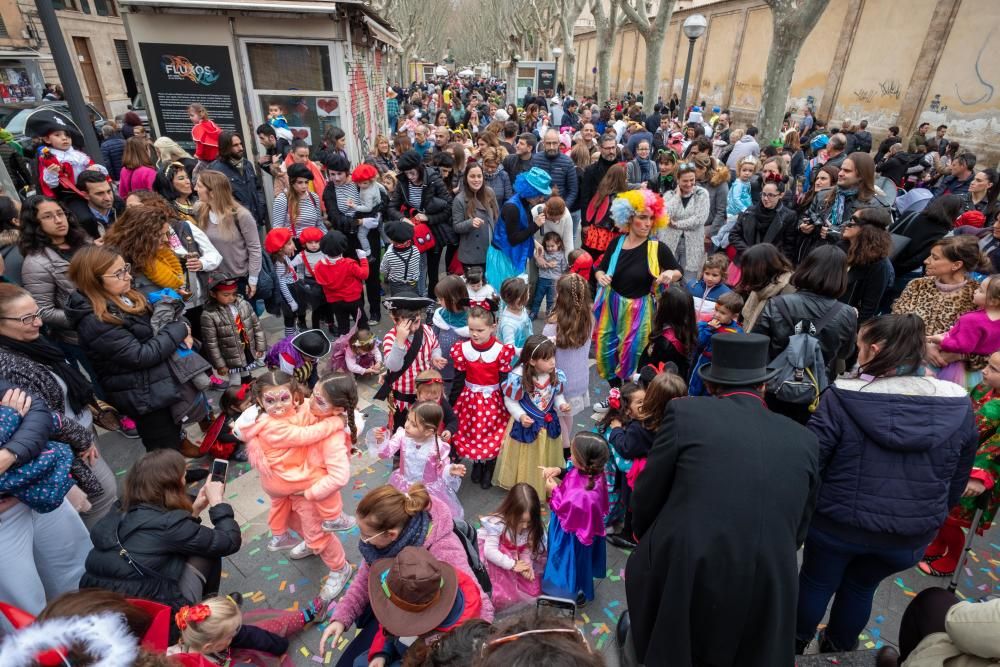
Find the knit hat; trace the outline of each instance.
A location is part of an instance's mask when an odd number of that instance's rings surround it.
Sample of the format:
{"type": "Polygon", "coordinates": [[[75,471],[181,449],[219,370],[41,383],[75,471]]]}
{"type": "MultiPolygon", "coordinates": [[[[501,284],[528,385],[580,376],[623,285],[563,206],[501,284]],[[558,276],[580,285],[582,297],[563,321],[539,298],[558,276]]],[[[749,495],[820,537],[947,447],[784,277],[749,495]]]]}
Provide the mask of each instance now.
{"type": "Polygon", "coordinates": [[[384,232],[391,242],[396,243],[404,243],[412,240],[414,235],[414,227],[406,222],[400,221],[390,221],[385,223],[384,228],[384,232]]]}
{"type": "Polygon", "coordinates": [[[299,238],[302,243],[317,242],[321,241],[324,237],[324,232],[316,227],[311,227],[306,229],[300,234],[299,238]]]}
{"type": "Polygon", "coordinates": [[[269,231],[265,238],[265,251],[271,254],[278,252],[292,237],[292,233],[290,229],[286,228],[277,228],[269,231]]]}
{"type": "Polygon", "coordinates": [[[354,169],[351,175],[351,180],[355,183],[359,183],[377,178],[378,172],[375,167],[367,163],[363,163],[354,169]]]}
{"type": "Polygon", "coordinates": [[[518,175],[515,180],[514,187],[515,192],[524,199],[530,199],[541,196],[547,197],[551,195],[552,191],[552,183],[550,174],[538,167],[532,167],[531,169],[518,175]]]}
{"type": "Polygon", "coordinates": [[[342,256],[347,249],[348,245],[347,237],[341,232],[337,230],[331,230],[322,238],[320,246],[321,251],[329,257],[335,257],[342,256]]]}
{"type": "Polygon", "coordinates": [[[419,153],[414,150],[408,150],[398,159],[398,168],[400,172],[419,168],[422,164],[422,159],[419,153]]]}

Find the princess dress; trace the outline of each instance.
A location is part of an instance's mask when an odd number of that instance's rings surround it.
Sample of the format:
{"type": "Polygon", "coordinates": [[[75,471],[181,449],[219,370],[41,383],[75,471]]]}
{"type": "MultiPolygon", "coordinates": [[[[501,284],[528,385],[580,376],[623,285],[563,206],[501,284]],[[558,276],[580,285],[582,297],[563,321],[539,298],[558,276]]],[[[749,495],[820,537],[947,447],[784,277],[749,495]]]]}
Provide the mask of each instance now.
{"type": "Polygon", "coordinates": [[[457,372],[465,374],[464,386],[454,407],[459,423],[458,431],[454,434],[453,441],[459,456],[477,461],[495,459],[499,453],[509,417],[500,387],[500,374],[510,372],[515,349],[492,338],[481,346],[468,341],[454,344],[450,353],[457,372]]]}
{"type": "Polygon", "coordinates": [[[552,384],[547,375],[541,384],[536,380],[531,387],[524,388],[522,371],[519,366],[508,376],[503,389],[505,399],[517,405],[521,413],[515,415],[515,407],[508,408],[512,415],[504,432],[504,444],[497,461],[494,483],[508,489],[520,482],[529,483],[543,498],[547,492],[541,467],[561,467],[565,465],[562,449],[561,426],[557,408],[566,403],[562,393],[566,378],[562,370],[556,370],[556,381],[552,384]],[[526,414],[534,420],[531,426],[525,426],[519,421],[520,414],[526,414]]]}
{"type": "Polygon", "coordinates": [[[604,578],[607,568],[604,518],[610,510],[607,489],[600,475],[595,477],[593,488],[587,489],[589,479],[574,468],[570,468],[560,485],[553,490],[549,503],[551,511],[548,534],[548,557],[542,581],[542,590],[546,594],[575,600],[581,591],[588,601],[594,598],[593,578],[604,578]]]}
{"type": "Polygon", "coordinates": [[[546,561],[544,543],[538,552],[533,554],[527,545],[527,534],[519,534],[515,543],[511,541],[504,523],[499,517],[490,515],[481,518],[481,526],[477,533],[478,547],[481,559],[485,566],[493,587],[492,596],[494,607],[497,611],[533,601],[541,594],[541,579],[546,561]],[[528,580],[512,569],[517,560],[526,560],[531,561],[535,575],[534,580],[528,580]],[[491,561],[487,555],[489,543],[497,541],[496,547],[504,559],[509,559],[509,567],[503,567],[491,561]]]}
{"type": "Polygon", "coordinates": [[[464,510],[457,497],[457,490],[461,483],[461,478],[450,474],[449,444],[435,436],[423,442],[418,442],[407,436],[403,428],[399,428],[393,436],[378,448],[379,458],[389,459],[399,452],[399,467],[392,472],[389,479],[390,484],[401,491],[406,492],[412,484],[419,482],[424,484],[431,495],[447,504],[454,518],[461,520],[464,516],[464,510]]]}

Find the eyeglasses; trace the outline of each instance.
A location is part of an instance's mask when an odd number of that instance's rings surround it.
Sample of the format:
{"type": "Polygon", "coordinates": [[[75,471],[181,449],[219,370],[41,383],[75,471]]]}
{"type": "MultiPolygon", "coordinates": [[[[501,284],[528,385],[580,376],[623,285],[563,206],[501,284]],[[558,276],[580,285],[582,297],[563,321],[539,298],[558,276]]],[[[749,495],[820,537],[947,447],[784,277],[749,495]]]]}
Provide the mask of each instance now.
{"type": "Polygon", "coordinates": [[[780,193],[770,193],[764,192],[761,194],[762,198],[778,198],[780,195],[780,193]]]}
{"type": "Polygon", "coordinates": [[[0,320],[4,320],[19,321],[22,325],[29,326],[33,324],[37,320],[41,320],[43,311],[39,310],[36,312],[31,314],[18,317],[0,317],[0,320]]]}
{"type": "Polygon", "coordinates": [[[852,218],[851,220],[843,225],[843,228],[847,229],[848,228],[852,228],[860,226],[860,224],[852,218]]]}
{"type": "Polygon", "coordinates": [[[359,540],[365,544],[370,544],[373,540],[387,532],[386,529],[367,538],[363,537],[359,540]]]}
{"type": "Polygon", "coordinates": [[[67,215],[65,211],[60,210],[55,212],[43,215],[38,216],[37,220],[42,221],[63,220],[67,219],[67,215]]]}
{"type": "Polygon", "coordinates": [[[101,277],[113,277],[119,280],[124,280],[126,276],[130,276],[131,267],[131,263],[126,263],[122,268],[109,274],[106,274],[101,277]]]}

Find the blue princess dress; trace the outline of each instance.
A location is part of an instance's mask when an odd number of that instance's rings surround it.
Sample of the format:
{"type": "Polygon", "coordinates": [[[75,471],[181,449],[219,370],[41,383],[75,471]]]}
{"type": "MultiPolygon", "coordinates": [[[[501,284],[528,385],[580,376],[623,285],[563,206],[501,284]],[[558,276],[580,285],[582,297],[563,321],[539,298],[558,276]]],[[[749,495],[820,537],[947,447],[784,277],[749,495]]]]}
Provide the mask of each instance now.
{"type": "Polygon", "coordinates": [[[542,590],[545,594],[574,600],[581,591],[588,601],[594,599],[593,579],[605,577],[606,569],[605,517],[609,510],[609,499],[602,475],[595,476],[593,489],[586,489],[590,479],[572,467],[561,483],[553,492],[549,502],[551,511],[548,535],[549,554],[542,580],[542,590]]]}

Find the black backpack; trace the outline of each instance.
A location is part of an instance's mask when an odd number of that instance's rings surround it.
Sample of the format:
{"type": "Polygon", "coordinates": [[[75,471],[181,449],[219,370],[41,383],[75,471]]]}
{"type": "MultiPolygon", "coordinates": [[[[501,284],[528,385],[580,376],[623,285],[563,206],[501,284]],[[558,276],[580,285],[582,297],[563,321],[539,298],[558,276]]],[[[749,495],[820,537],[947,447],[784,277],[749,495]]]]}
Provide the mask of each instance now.
{"type": "Polygon", "coordinates": [[[453,531],[461,543],[466,553],[469,565],[483,591],[488,595],[492,595],[492,585],[485,567],[478,552],[476,530],[469,524],[463,520],[454,519],[453,531]]]}
{"type": "Polygon", "coordinates": [[[282,296],[277,284],[277,278],[274,265],[269,255],[266,252],[262,254],[262,261],[257,283],[256,289],[253,300],[259,300],[264,303],[266,311],[277,316],[281,311],[282,296]]]}

